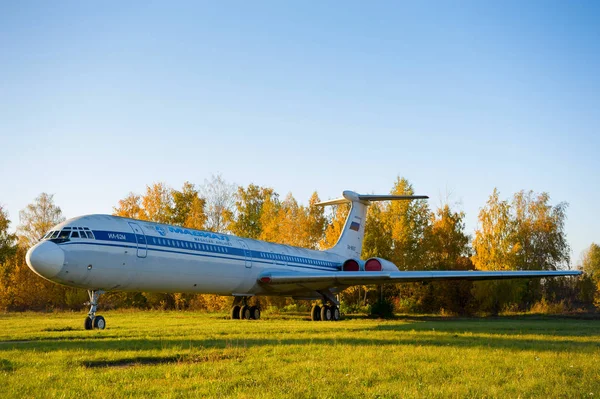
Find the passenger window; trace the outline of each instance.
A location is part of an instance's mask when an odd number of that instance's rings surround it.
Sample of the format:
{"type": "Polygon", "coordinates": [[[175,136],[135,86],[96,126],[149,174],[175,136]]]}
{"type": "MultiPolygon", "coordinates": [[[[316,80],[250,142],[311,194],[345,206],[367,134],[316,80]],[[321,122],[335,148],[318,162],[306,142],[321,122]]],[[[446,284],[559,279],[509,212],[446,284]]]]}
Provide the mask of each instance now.
{"type": "Polygon", "coordinates": [[[71,234],[71,238],[79,238],[79,232],[77,231],[73,231],[71,234]]]}

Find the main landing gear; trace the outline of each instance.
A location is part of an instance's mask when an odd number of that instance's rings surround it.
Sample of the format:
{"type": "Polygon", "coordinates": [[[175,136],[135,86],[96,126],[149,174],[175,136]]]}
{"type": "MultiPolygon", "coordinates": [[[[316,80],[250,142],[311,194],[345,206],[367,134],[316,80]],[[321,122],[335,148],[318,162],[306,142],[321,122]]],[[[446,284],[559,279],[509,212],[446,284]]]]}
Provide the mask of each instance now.
{"type": "Polygon", "coordinates": [[[341,316],[339,308],[337,305],[333,304],[332,305],[324,304],[321,306],[314,304],[311,310],[311,321],[339,321],[341,316]]]}
{"type": "Polygon", "coordinates": [[[339,321],[341,316],[339,308],[339,304],[336,298],[331,292],[327,291],[318,291],[323,296],[322,303],[322,307],[316,304],[312,306],[311,313],[311,321],[339,321]]]}
{"type": "Polygon", "coordinates": [[[231,319],[237,319],[256,320],[260,319],[260,308],[257,306],[249,306],[247,303],[247,297],[235,297],[234,300],[230,315],[231,315],[231,319]]]}
{"type": "Polygon", "coordinates": [[[90,305],[90,310],[85,320],[84,325],[85,329],[88,330],[96,329],[103,330],[106,326],[106,322],[103,316],[96,315],[98,297],[104,292],[99,290],[88,290],[88,294],[90,299],[89,303],[90,305]]]}

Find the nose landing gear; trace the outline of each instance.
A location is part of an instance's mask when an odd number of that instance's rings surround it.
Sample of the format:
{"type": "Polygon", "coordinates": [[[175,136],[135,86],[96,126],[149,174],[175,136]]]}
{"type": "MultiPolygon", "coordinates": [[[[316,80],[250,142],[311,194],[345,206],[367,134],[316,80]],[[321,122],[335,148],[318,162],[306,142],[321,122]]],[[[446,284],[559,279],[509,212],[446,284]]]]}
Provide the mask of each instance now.
{"type": "Polygon", "coordinates": [[[100,290],[88,290],[88,295],[90,299],[89,303],[90,305],[90,309],[84,323],[84,328],[87,330],[97,329],[102,330],[106,328],[106,322],[103,316],[97,315],[96,314],[98,298],[104,292],[100,290]]]}

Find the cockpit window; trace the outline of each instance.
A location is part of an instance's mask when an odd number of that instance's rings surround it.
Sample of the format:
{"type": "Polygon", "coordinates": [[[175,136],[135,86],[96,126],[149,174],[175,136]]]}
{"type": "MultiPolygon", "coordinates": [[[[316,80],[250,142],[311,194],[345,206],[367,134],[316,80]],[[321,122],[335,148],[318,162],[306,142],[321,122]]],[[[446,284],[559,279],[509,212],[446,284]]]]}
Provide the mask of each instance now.
{"type": "Polygon", "coordinates": [[[53,230],[47,233],[42,239],[46,239],[53,240],[53,242],[63,242],[67,241],[71,238],[96,239],[95,238],[91,230],[87,227],[72,227],[65,227],[61,230],[53,230]]]}
{"type": "Polygon", "coordinates": [[[70,227],[67,231],[67,229],[63,229],[59,234],[57,238],[60,239],[65,239],[69,238],[70,232],[71,234],[70,227]]]}

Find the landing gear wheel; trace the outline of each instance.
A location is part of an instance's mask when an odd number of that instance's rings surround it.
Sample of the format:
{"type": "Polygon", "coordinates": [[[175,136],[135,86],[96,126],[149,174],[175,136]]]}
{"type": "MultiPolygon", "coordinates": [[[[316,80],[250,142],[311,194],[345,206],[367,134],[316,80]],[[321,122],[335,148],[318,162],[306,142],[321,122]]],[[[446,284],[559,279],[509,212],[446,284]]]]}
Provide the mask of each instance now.
{"type": "Polygon", "coordinates": [[[333,307],[332,308],[332,320],[335,321],[339,321],[341,316],[340,313],[339,307],[335,306],[333,307]]]}
{"type": "Polygon", "coordinates": [[[106,325],[105,319],[101,316],[96,316],[97,304],[99,297],[104,291],[100,290],[88,290],[88,295],[90,300],[88,304],[90,305],[90,309],[87,317],[85,321],[84,328],[87,330],[98,329],[103,330],[106,325]]]}
{"type": "Polygon", "coordinates": [[[314,321],[320,321],[321,319],[321,307],[318,305],[313,305],[312,309],[311,310],[311,320],[314,321]]]}
{"type": "Polygon", "coordinates": [[[255,320],[259,320],[260,318],[260,310],[258,306],[252,306],[250,309],[251,318],[255,320]]]}
{"type": "Polygon", "coordinates": [[[96,329],[102,330],[105,329],[106,325],[106,324],[105,320],[103,316],[95,316],[93,320],[93,327],[96,329]]]}
{"type": "Polygon", "coordinates": [[[240,319],[243,319],[248,320],[251,318],[251,314],[250,307],[244,305],[244,306],[241,307],[240,312],[240,319]]]}
{"type": "Polygon", "coordinates": [[[325,305],[321,308],[320,317],[322,321],[331,321],[332,319],[332,311],[331,307],[325,305]]]}
{"type": "Polygon", "coordinates": [[[231,319],[240,319],[240,309],[241,309],[239,305],[236,305],[231,308],[231,319]]]}

